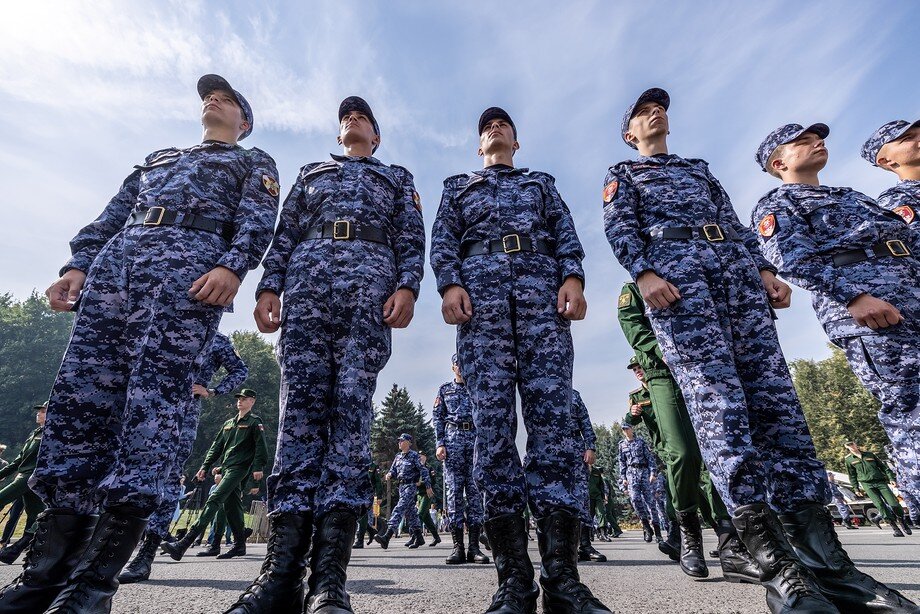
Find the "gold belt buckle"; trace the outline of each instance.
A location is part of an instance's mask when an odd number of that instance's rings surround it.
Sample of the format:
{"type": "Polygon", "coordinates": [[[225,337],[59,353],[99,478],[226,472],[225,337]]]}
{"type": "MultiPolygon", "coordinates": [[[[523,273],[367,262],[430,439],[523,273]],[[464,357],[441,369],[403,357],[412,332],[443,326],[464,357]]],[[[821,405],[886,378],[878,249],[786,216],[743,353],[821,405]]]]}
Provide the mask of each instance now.
{"type": "Polygon", "coordinates": [[[911,252],[901,240],[886,240],[886,246],[892,256],[899,257],[909,256],[911,252]]]}
{"type": "Polygon", "coordinates": [[[520,238],[518,234],[510,234],[502,237],[502,244],[504,253],[508,254],[517,252],[521,251],[521,247],[520,238]],[[509,240],[513,240],[513,246],[509,248],[509,240]]]}
{"type": "Polygon", "coordinates": [[[333,225],[333,240],[347,240],[352,238],[350,222],[346,220],[336,220],[333,225]],[[340,232],[340,228],[344,228],[344,232],[340,232]]]}
{"type": "Polygon", "coordinates": [[[160,225],[165,214],[165,208],[157,206],[148,209],[145,215],[143,226],[156,226],[160,225]],[[152,219],[151,214],[155,211],[159,212],[155,220],[152,219]]]}
{"type": "Polygon", "coordinates": [[[702,227],[705,238],[711,242],[719,242],[724,241],[724,236],[720,226],[717,224],[707,224],[702,227]]]}

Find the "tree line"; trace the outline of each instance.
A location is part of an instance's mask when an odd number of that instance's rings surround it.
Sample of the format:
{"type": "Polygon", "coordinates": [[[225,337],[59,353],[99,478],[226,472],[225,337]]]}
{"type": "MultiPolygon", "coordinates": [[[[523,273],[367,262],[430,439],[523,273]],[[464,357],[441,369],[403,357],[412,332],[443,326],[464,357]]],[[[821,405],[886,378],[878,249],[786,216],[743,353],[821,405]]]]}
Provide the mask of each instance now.
{"type": "MultiPolygon", "coordinates": [[[[0,294],[0,440],[10,446],[5,458],[10,459],[34,427],[34,406],[46,400],[68,341],[74,314],[51,312],[43,295],[34,292],[30,297],[19,301],[10,294],[0,294]]],[[[887,439],[876,415],[880,405],[860,384],[849,367],[842,352],[832,346],[830,357],[820,360],[798,360],[791,363],[793,378],[820,458],[833,470],[843,471],[844,442],[853,438],[864,447],[883,455],[887,439]]],[[[371,436],[371,459],[385,472],[397,451],[396,438],[405,431],[414,436],[416,448],[428,454],[438,505],[443,502],[441,465],[435,458],[435,436],[430,417],[430,405],[412,399],[408,390],[394,383],[381,404],[375,407],[371,436]]],[[[264,420],[270,460],[274,458],[275,438],[278,426],[280,373],[274,346],[254,331],[237,331],[231,335],[235,348],[250,369],[244,387],[255,389],[259,396],[254,411],[264,420]]],[[[185,470],[190,477],[195,472],[222,423],[236,413],[233,395],[203,400],[198,436],[185,470]]],[[[618,422],[611,425],[595,424],[598,440],[598,462],[613,481],[617,482],[617,445],[622,436],[618,422]]],[[[627,392],[623,390],[623,410],[625,414],[627,392]]],[[[644,426],[639,425],[637,432],[642,435],[644,426]]]]}

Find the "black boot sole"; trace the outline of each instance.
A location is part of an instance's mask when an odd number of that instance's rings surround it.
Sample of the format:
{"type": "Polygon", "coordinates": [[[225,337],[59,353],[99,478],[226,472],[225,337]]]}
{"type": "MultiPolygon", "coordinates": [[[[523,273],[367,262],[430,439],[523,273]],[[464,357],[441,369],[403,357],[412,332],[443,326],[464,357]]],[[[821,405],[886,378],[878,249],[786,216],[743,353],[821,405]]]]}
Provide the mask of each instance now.
{"type": "Polygon", "coordinates": [[[722,574],[725,580],[731,583],[754,584],[760,584],[759,580],[746,575],[733,572],[727,572],[723,571],[722,574]]]}

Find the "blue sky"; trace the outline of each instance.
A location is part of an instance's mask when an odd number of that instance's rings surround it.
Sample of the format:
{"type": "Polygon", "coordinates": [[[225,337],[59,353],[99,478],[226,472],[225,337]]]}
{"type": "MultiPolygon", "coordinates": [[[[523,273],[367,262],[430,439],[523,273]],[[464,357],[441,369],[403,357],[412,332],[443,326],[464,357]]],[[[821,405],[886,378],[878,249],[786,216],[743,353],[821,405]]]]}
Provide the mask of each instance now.
{"type": "MultiPolygon", "coordinates": [[[[201,140],[195,80],[208,71],[224,75],[252,102],[256,129],[243,145],[264,148],[277,160],[285,193],[301,165],[336,152],[336,105],[346,95],[359,94],[371,103],[383,130],[379,159],[408,167],[415,175],[429,232],[445,176],[478,168],[476,121],[485,106],[502,105],[516,119],[521,145],[516,164],[550,172],[571,209],[586,252],[588,319],[573,326],[576,350],[575,380],[596,423],[619,420],[634,381],[624,365],[630,353],[616,322],[616,295],[627,274],[615,262],[603,235],[601,190],[607,166],[633,155],[616,134],[623,110],[645,87],[662,86],[672,94],[670,151],[708,160],[745,222],[756,199],[775,184],[752,163],[754,150],[766,133],[781,124],[823,121],[831,125],[829,166],[821,178],[825,183],[850,186],[875,196],[895,179],[859,158],[860,143],[881,123],[895,118],[920,119],[920,83],[916,42],[919,7],[913,3],[875,2],[631,2],[469,2],[340,2],[16,3],[0,22],[0,164],[4,239],[0,244],[1,290],[22,297],[49,286],[68,254],[68,239],[99,213],[133,166],[156,148],[191,145],[201,140]]],[[[448,379],[455,331],[442,322],[431,269],[427,268],[413,325],[394,334],[394,354],[379,380],[378,401],[394,381],[407,386],[414,398],[430,405],[439,384],[448,379]]],[[[779,331],[788,358],[821,358],[829,352],[805,291],[796,290],[793,308],[781,313],[779,331]]],[[[247,276],[232,314],[223,318],[222,330],[252,329],[253,291],[261,272],[247,276]]]]}

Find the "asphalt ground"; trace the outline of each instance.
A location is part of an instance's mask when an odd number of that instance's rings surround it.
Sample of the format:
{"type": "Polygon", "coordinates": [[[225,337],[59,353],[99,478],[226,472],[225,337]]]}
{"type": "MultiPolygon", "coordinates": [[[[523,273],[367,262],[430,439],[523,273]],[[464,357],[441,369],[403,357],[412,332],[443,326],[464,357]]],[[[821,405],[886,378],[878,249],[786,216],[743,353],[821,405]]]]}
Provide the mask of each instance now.
{"type": "MultiPolygon", "coordinates": [[[[764,594],[762,587],[729,583],[722,579],[717,560],[709,560],[710,579],[693,582],[651,544],[642,541],[640,531],[628,531],[611,543],[598,542],[594,545],[610,559],[606,563],[582,563],[579,567],[584,582],[615,612],[660,614],[683,613],[765,613],[764,594]]],[[[451,550],[449,538],[437,546],[410,550],[401,546],[405,539],[393,540],[387,552],[375,545],[353,551],[347,587],[356,613],[473,613],[485,611],[496,585],[493,565],[446,566],[444,560],[451,550]]],[[[224,561],[196,557],[193,548],[182,562],[174,562],[163,554],[156,559],[150,581],[121,587],[115,598],[113,613],[220,613],[230,606],[259,571],[266,545],[250,543],[247,556],[224,561]]],[[[913,537],[897,538],[874,527],[840,532],[841,539],[860,568],[916,601],[920,601],[920,530],[913,537]]],[[[0,579],[4,584],[19,574],[19,566],[1,566],[0,579]]],[[[713,532],[705,531],[705,552],[716,547],[713,532]]],[[[537,562],[536,542],[531,542],[531,557],[537,562]]]]}

